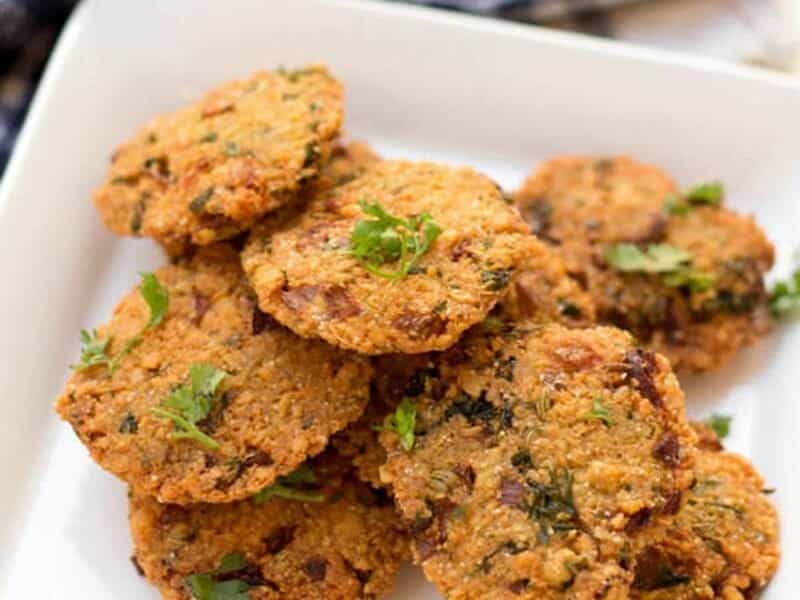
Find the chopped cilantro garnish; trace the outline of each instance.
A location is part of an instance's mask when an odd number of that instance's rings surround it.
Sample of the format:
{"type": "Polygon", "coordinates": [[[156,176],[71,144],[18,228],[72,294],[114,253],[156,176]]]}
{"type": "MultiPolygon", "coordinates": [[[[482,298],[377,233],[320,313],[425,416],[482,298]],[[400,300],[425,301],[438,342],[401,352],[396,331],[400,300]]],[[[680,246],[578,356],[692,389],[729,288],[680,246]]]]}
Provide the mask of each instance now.
{"type": "Polygon", "coordinates": [[[790,280],[786,282],[780,282],[776,283],[771,292],[769,302],[769,307],[773,316],[777,318],[795,317],[800,316],[800,269],[794,271],[790,280]]]}
{"type": "Polygon", "coordinates": [[[150,316],[144,330],[148,330],[157,326],[163,319],[167,311],[169,303],[169,295],[167,290],[161,285],[154,273],[140,272],[141,280],[139,288],[141,294],[149,306],[150,312],[150,316]]]}
{"type": "Polygon", "coordinates": [[[106,353],[107,346],[111,342],[112,337],[102,339],[98,338],[96,330],[92,328],[91,332],[85,329],[81,329],[80,334],[80,338],[82,346],[79,362],[70,366],[74,370],[84,370],[97,365],[102,365],[109,366],[111,359],[106,353]]]}
{"type": "Polygon", "coordinates": [[[729,435],[732,418],[733,417],[725,415],[714,414],[705,422],[715,433],[720,440],[725,438],[729,435]]]}
{"type": "Polygon", "coordinates": [[[370,204],[363,200],[360,203],[362,211],[373,218],[359,221],[351,233],[348,253],[360,260],[366,269],[378,276],[391,279],[402,279],[408,275],[439,236],[442,230],[429,214],[425,213],[404,219],[397,218],[386,212],[378,202],[370,204]],[[388,263],[398,263],[395,271],[382,271],[381,266],[388,263]]]}
{"type": "Polygon", "coordinates": [[[415,439],[416,415],[416,410],[413,401],[406,397],[401,402],[394,413],[387,416],[382,426],[373,426],[376,431],[393,431],[398,435],[401,447],[407,452],[410,452],[413,447],[415,439]]]}
{"type": "Polygon", "coordinates": [[[700,205],[719,206],[723,200],[725,191],[724,186],[721,182],[716,181],[712,182],[702,183],[694,186],[688,189],[684,192],[684,197],[686,201],[693,205],[700,205]]]}
{"type": "Polygon", "coordinates": [[[309,502],[320,503],[326,500],[325,494],[318,490],[308,487],[318,484],[318,479],[312,469],[306,465],[302,465],[291,473],[285,476],[278,477],[275,483],[261,490],[253,496],[253,500],[257,505],[276,497],[303,502],[309,502]]]}
{"type": "Polygon", "coordinates": [[[200,138],[199,142],[202,143],[211,143],[215,142],[218,138],[218,134],[215,132],[209,132],[209,133],[200,138]]]}
{"type": "Polygon", "coordinates": [[[216,450],[219,446],[217,442],[199,430],[196,424],[208,416],[213,406],[216,389],[227,374],[211,365],[200,363],[195,363],[190,368],[190,383],[179,386],[161,403],[161,407],[151,409],[152,413],[159,417],[172,420],[176,426],[176,430],[170,435],[171,439],[191,439],[211,450],[216,450]]]}
{"type": "Polygon", "coordinates": [[[719,206],[724,198],[724,185],[720,182],[710,182],[696,185],[686,190],[681,197],[677,197],[673,194],[668,194],[665,200],[664,209],[668,214],[680,216],[684,216],[688,215],[691,207],[703,205],[710,206],[719,206]]]}
{"type": "Polygon", "coordinates": [[[168,307],[169,301],[168,292],[159,282],[155,275],[151,273],[141,273],[142,281],[139,287],[139,291],[149,306],[150,314],[148,321],[140,333],[127,341],[120,352],[112,357],[107,354],[108,346],[114,336],[103,339],[98,339],[96,330],[88,331],[82,328],[80,335],[82,346],[80,358],[80,362],[70,366],[74,370],[82,370],[99,365],[105,366],[111,375],[115,371],[121,359],[142,342],[142,333],[157,326],[163,319],[168,307]]]}
{"type": "Polygon", "coordinates": [[[250,587],[247,582],[237,579],[227,579],[219,581],[220,576],[229,576],[248,567],[247,563],[243,554],[239,552],[234,552],[226,555],[222,560],[218,568],[210,572],[193,575],[185,579],[191,590],[194,600],[250,600],[248,591],[250,587]]]}
{"type": "Polygon", "coordinates": [[[595,398],[593,401],[593,406],[591,411],[586,416],[587,419],[596,419],[602,421],[605,425],[610,426],[614,424],[614,422],[608,410],[599,399],[595,398]]]}
{"type": "Polygon", "coordinates": [[[667,285],[673,287],[686,287],[693,292],[700,292],[708,290],[713,283],[714,279],[712,274],[701,271],[690,266],[691,256],[687,251],[667,244],[650,244],[646,251],[642,251],[637,245],[629,243],[621,243],[606,247],[604,257],[607,263],[618,271],[629,273],[653,273],[661,275],[662,281],[667,285]]]}
{"type": "Polygon", "coordinates": [[[113,336],[103,339],[99,339],[94,328],[90,334],[87,330],[82,329],[80,335],[82,344],[82,348],[79,363],[69,366],[74,370],[83,370],[100,365],[105,366],[108,370],[109,374],[113,374],[122,358],[127,355],[130,351],[141,343],[141,337],[137,336],[127,341],[122,350],[113,357],[109,356],[106,351],[108,344],[112,341],[113,336]]]}
{"type": "Polygon", "coordinates": [[[689,205],[684,202],[671,193],[665,200],[664,209],[668,214],[680,216],[685,216],[689,214],[689,205]]]}

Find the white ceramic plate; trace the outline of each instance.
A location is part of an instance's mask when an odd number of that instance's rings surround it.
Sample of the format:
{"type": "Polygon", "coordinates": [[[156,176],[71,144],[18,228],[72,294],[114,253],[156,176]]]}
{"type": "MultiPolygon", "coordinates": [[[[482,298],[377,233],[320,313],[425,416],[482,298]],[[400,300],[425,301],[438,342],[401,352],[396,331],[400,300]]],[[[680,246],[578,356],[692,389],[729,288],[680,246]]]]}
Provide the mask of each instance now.
{"type": "MultiPolygon", "coordinates": [[[[158,596],[131,568],[124,485],[96,467],[68,427],[57,421],[51,406],[78,351],[78,328],[106,321],[117,299],[137,282],[137,271],[157,267],[163,259],[150,242],[115,239],[101,227],[88,196],[105,171],[110,150],[144,120],[193,98],[210,85],[260,68],[325,60],[347,85],[347,131],[368,140],[386,156],[422,157],[475,165],[512,188],[538,160],[560,153],[629,153],[667,168],[685,183],[717,176],[728,184],[731,205],[754,214],[776,242],[781,262],[776,272],[787,273],[800,226],[800,90],[789,79],[579,37],[425,10],[363,1],[294,0],[290,2],[243,0],[198,3],[194,0],[111,2],[88,0],[75,13],[54,54],[0,191],[0,408],[0,465],[0,590],[4,599],[154,599],[158,596]]],[[[701,417],[713,411],[735,414],[730,446],[750,457],[778,492],[774,497],[781,510],[784,565],[766,598],[796,598],[800,581],[800,513],[800,480],[797,476],[800,372],[800,327],[789,326],[744,353],[724,371],[686,382],[691,414],[701,417]]],[[[438,598],[416,572],[407,569],[394,598],[438,598]]]]}

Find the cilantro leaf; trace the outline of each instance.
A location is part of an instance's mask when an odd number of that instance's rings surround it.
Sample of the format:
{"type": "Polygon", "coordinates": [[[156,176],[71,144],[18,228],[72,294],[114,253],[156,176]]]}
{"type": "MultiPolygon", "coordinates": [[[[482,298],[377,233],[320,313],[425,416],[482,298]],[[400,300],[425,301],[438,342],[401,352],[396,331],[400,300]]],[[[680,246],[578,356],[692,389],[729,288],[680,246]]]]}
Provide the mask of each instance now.
{"type": "Polygon", "coordinates": [[[216,574],[223,575],[242,570],[248,566],[248,564],[243,553],[239,552],[233,552],[224,556],[219,567],[215,570],[216,574]]]}
{"type": "Polygon", "coordinates": [[[637,245],[630,243],[620,243],[606,248],[604,255],[607,262],[616,269],[623,272],[633,272],[664,273],[674,271],[680,268],[691,259],[690,254],[682,249],[666,244],[650,244],[644,253],[637,245]]]}
{"type": "Polygon", "coordinates": [[[416,412],[414,403],[409,398],[404,397],[394,413],[387,416],[382,426],[374,426],[375,431],[394,431],[399,437],[400,445],[406,452],[410,452],[413,447],[415,440],[416,412]]]}
{"type": "Polygon", "coordinates": [[[401,219],[390,214],[377,202],[370,204],[362,199],[360,205],[363,212],[373,218],[359,221],[351,233],[348,253],[358,259],[368,271],[378,276],[391,279],[402,279],[410,273],[439,236],[442,230],[429,214],[425,213],[401,219]],[[381,266],[388,263],[397,263],[397,269],[393,271],[381,270],[381,266]]]}
{"type": "Polygon", "coordinates": [[[108,345],[111,341],[113,336],[103,339],[98,338],[96,330],[92,328],[91,332],[85,329],[81,329],[80,332],[81,347],[80,362],[69,366],[74,370],[84,370],[97,365],[102,365],[109,366],[111,359],[106,353],[108,345]]]}
{"type": "Polygon", "coordinates": [[[278,477],[275,483],[257,492],[253,497],[253,501],[258,505],[277,497],[304,502],[320,503],[326,500],[325,494],[318,490],[308,487],[318,485],[318,479],[312,469],[306,465],[302,465],[288,475],[278,477]]]}
{"type": "Polygon", "coordinates": [[[786,282],[778,282],[773,288],[770,294],[769,307],[772,314],[775,318],[796,317],[800,316],[800,269],[794,271],[790,280],[786,282]]]}
{"type": "Polygon", "coordinates": [[[608,410],[599,399],[595,398],[593,401],[593,406],[591,411],[586,416],[587,419],[596,419],[602,421],[606,426],[610,426],[614,424],[614,422],[608,410]]]}
{"type": "Polygon", "coordinates": [[[222,560],[219,567],[211,572],[192,575],[185,579],[191,590],[194,600],[251,600],[248,592],[250,588],[249,584],[245,581],[237,579],[227,579],[219,582],[219,576],[229,575],[245,569],[248,565],[243,554],[239,552],[234,552],[226,555],[222,560]]]}
{"type": "Polygon", "coordinates": [[[698,205],[719,206],[724,198],[725,191],[723,183],[717,181],[697,184],[686,190],[683,195],[687,202],[693,205],[698,205]]]}
{"type": "Polygon", "coordinates": [[[671,287],[686,287],[692,292],[702,292],[712,288],[714,281],[714,277],[712,274],[687,266],[670,273],[663,273],[662,280],[671,287]]]}
{"type": "Polygon", "coordinates": [[[219,446],[217,442],[207,435],[200,431],[196,424],[208,417],[212,408],[217,386],[228,374],[211,365],[200,363],[195,363],[190,368],[190,384],[178,386],[168,397],[163,400],[160,407],[152,408],[152,413],[159,417],[172,420],[177,428],[171,435],[171,439],[191,439],[211,450],[216,450],[219,446]]]}
{"type": "Polygon", "coordinates": [[[715,433],[720,440],[724,439],[730,434],[730,426],[732,421],[732,417],[726,415],[712,414],[712,416],[707,419],[706,423],[715,433]]]}
{"type": "Polygon", "coordinates": [[[713,284],[714,278],[712,274],[690,267],[691,256],[688,252],[680,248],[666,244],[650,244],[646,251],[642,251],[637,245],[629,243],[619,243],[605,248],[604,257],[607,263],[616,270],[627,273],[651,273],[660,274],[663,282],[667,285],[673,287],[687,287],[693,292],[701,292],[709,289],[713,284]]]}
{"type": "Polygon", "coordinates": [[[665,200],[664,209],[668,214],[680,216],[685,216],[689,214],[689,205],[684,202],[673,194],[669,194],[665,200]]]}
{"type": "Polygon", "coordinates": [[[70,366],[74,370],[84,370],[97,365],[104,365],[108,370],[109,374],[113,374],[122,359],[142,342],[141,334],[150,329],[157,326],[163,319],[168,307],[169,301],[168,292],[159,282],[155,275],[151,273],[140,273],[142,280],[139,287],[140,292],[150,309],[150,316],[148,322],[139,334],[127,341],[120,352],[116,356],[112,357],[107,354],[108,345],[112,340],[113,336],[103,339],[99,339],[94,329],[89,333],[86,329],[81,330],[80,335],[82,346],[80,358],[80,362],[70,366]]]}
{"type": "Polygon", "coordinates": [[[167,311],[169,303],[169,298],[168,291],[161,285],[156,276],[152,273],[141,272],[140,275],[142,280],[139,287],[140,292],[150,309],[150,317],[146,326],[145,331],[151,329],[157,326],[163,319],[167,311]]]}

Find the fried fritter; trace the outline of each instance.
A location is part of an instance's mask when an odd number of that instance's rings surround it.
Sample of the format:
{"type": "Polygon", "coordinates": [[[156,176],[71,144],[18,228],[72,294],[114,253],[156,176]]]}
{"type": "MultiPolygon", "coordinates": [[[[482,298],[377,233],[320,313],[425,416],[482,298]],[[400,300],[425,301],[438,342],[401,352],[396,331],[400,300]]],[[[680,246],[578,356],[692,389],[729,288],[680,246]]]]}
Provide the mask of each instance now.
{"type": "MultiPolygon", "coordinates": [[[[516,322],[523,321],[540,324],[559,323],[569,327],[576,327],[594,322],[594,308],[590,297],[566,273],[560,257],[538,240],[532,248],[534,252],[522,262],[512,281],[507,294],[483,322],[474,327],[480,330],[485,329],[496,333],[514,327],[516,322]]],[[[437,353],[413,355],[391,354],[373,357],[374,371],[370,403],[361,419],[332,438],[332,443],[344,456],[353,456],[361,478],[376,486],[384,485],[379,476],[379,468],[386,462],[386,452],[379,442],[375,431],[395,409],[398,401],[404,397],[420,395],[428,377],[438,377],[437,353]]]]}
{"type": "Polygon", "coordinates": [[[171,254],[183,253],[190,244],[205,245],[234,236],[250,227],[262,216],[294,200],[299,189],[316,175],[326,160],[343,119],[343,93],[341,85],[322,66],[313,66],[295,71],[260,71],[245,79],[231,82],[209,92],[202,100],[153,121],[115,151],[107,180],[95,193],[95,204],[106,226],[116,234],[151,237],[161,242],[171,254]]]}
{"type": "MultiPolygon", "coordinates": [[[[764,481],[747,460],[737,454],[722,451],[717,440],[717,450],[701,450],[696,457],[694,482],[684,504],[669,527],[656,542],[645,547],[637,556],[636,577],[631,597],[640,600],[698,600],[720,598],[728,600],[742,600],[758,597],[778,569],[780,558],[778,539],[778,517],[775,509],[765,496],[764,481]]],[[[704,447],[710,448],[713,432],[704,429],[704,447]]]]}
{"type": "Polygon", "coordinates": [[[471,599],[626,598],[633,576],[633,559],[645,532],[662,529],[691,482],[695,435],[686,420],[682,393],[666,359],[637,348],[629,334],[612,328],[569,329],[559,325],[538,326],[524,323],[495,335],[476,328],[460,344],[439,357],[434,368],[416,374],[402,394],[415,400],[417,436],[410,452],[402,450],[393,431],[380,434],[389,459],[381,470],[382,480],[392,485],[396,501],[415,536],[414,553],[428,577],[448,598],[471,599]]]}
{"type": "MultiPolygon", "coordinates": [[[[243,254],[243,265],[258,295],[261,308],[302,336],[318,336],[333,344],[367,354],[418,353],[450,347],[467,328],[484,318],[506,289],[516,266],[531,252],[529,229],[513,208],[504,203],[500,190],[487,178],[469,169],[456,169],[428,163],[385,161],[375,164],[351,182],[314,196],[302,213],[286,218],[268,219],[253,231],[243,254]],[[441,229],[441,234],[419,257],[411,272],[396,279],[376,274],[348,251],[354,227],[360,222],[377,220],[364,212],[360,203],[379,204],[388,214],[402,220],[419,220],[427,212],[441,229]]],[[[369,240],[377,244],[397,242],[407,255],[412,252],[391,232],[369,240]]],[[[396,274],[401,263],[382,265],[378,270],[396,274]]]]}
{"type": "Polygon", "coordinates": [[[149,580],[156,585],[166,600],[188,600],[192,597],[192,584],[239,586],[247,590],[250,600],[337,600],[375,598],[390,591],[401,562],[408,555],[408,540],[391,503],[386,495],[354,480],[343,459],[330,452],[311,462],[315,493],[324,502],[305,502],[276,497],[259,504],[254,499],[225,504],[197,504],[184,507],[159,503],[151,498],[132,493],[130,503],[130,521],[135,550],[135,560],[149,580]],[[230,568],[219,568],[227,563],[234,563],[230,568]]]}
{"type": "Polygon", "coordinates": [[[773,247],[751,218],[741,216],[721,206],[686,206],[685,210],[668,212],[667,203],[682,200],[674,181],[662,171],[626,158],[600,159],[567,157],[548,161],[537,170],[515,194],[517,205],[537,236],[558,251],[566,262],[569,273],[586,287],[596,304],[599,320],[629,330],[650,349],[668,357],[677,371],[706,371],[727,364],[741,347],[751,343],[767,331],[769,324],[763,275],[773,264],[773,247]],[[711,289],[703,290],[684,285],[669,285],[660,274],[623,273],[610,266],[604,256],[606,249],[618,243],[634,243],[644,250],[651,244],[664,244],[685,250],[691,255],[691,267],[711,276],[711,289]]]}
{"type": "Polygon", "coordinates": [[[122,356],[113,374],[103,364],[73,373],[56,405],[59,414],[68,421],[100,465],[130,484],[140,494],[153,495],[165,503],[226,502],[247,497],[292,470],[309,456],[322,451],[331,435],[359,417],[367,404],[371,369],[366,360],[317,340],[301,339],[260,311],[240,267],[238,256],[232,248],[220,244],[199,249],[195,256],[158,270],[156,276],[169,295],[169,310],[160,325],[142,332],[149,310],[139,291],[133,291],[116,307],[111,323],[98,329],[98,339],[111,339],[106,349],[109,356],[122,356]],[[186,390],[193,365],[206,364],[225,373],[216,391],[199,396],[200,405],[187,407],[187,415],[209,400],[212,406],[197,428],[219,445],[214,450],[192,439],[174,439],[185,427],[153,413],[171,396],[185,405],[189,400],[179,394],[186,390]],[[125,355],[119,352],[138,335],[142,340],[125,355]]]}

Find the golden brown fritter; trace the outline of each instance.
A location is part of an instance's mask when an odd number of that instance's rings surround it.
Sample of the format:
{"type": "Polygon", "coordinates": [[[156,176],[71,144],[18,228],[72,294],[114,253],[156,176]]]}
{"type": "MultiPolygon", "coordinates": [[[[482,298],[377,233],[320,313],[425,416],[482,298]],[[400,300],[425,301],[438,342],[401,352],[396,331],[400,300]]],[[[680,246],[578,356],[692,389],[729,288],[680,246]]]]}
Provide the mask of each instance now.
{"type": "Polygon", "coordinates": [[[262,216],[293,200],[304,183],[314,177],[329,154],[332,141],[338,133],[343,119],[343,93],[341,85],[320,65],[294,71],[259,71],[246,79],[233,81],[211,91],[202,100],[153,121],[115,151],[107,180],[95,193],[95,204],[106,226],[116,234],[152,237],[159,241],[173,254],[185,251],[189,243],[203,245],[231,237],[249,228],[262,216]]]}
{"type": "Polygon", "coordinates": [[[627,598],[634,558],[644,533],[663,528],[691,482],[695,435],[685,418],[683,396],[666,359],[637,348],[629,334],[612,328],[569,329],[559,325],[538,326],[522,324],[494,335],[476,328],[457,346],[440,356],[434,369],[415,374],[416,383],[402,392],[414,400],[416,411],[416,441],[410,453],[402,450],[393,431],[380,434],[389,458],[381,471],[415,536],[414,553],[428,577],[448,598],[469,599],[627,598]]]}
{"type": "Polygon", "coordinates": [[[386,495],[354,480],[340,459],[327,452],[311,465],[327,500],[320,503],[304,502],[276,497],[261,504],[248,500],[227,504],[197,504],[184,507],[158,503],[154,499],[133,493],[130,502],[130,521],[135,550],[135,559],[147,578],[158,587],[166,600],[188,600],[192,598],[190,577],[218,570],[224,557],[234,555],[243,558],[235,571],[209,578],[213,582],[237,580],[246,583],[250,600],[337,600],[375,598],[391,590],[401,562],[408,554],[408,540],[391,503],[386,495]]]}
{"type": "MultiPolygon", "coordinates": [[[[495,332],[512,328],[517,321],[542,324],[559,323],[569,327],[577,327],[593,322],[594,308],[590,297],[567,275],[560,257],[538,240],[533,247],[534,252],[522,262],[512,281],[507,294],[484,321],[474,327],[495,332]]],[[[398,401],[404,397],[420,395],[427,378],[438,375],[437,361],[438,353],[412,355],[392,354],[373,357],[373,373],[371,400],[362,418],[335,436],[331,442],[344,456],[352,456],[361,478],[376,486],[384,485],[379,476],[379,469],[386,461],[386,454],[377,437],[375,427],[384,423],[386,416],[394,411],[398,401]]]]}
{"type": "MultiPolygon", "coordinates": [[[[349,183],[315,196],[299,216],[269,219],[253,231],[243,255],[243,265],[259,297],[260,307],[302,336],[318,336],[333,344],[368,354],[417,353],[446,348],[454,343],[463,330],[483,319],[505,290],[514,269],[530,251],[529,229],[513,208],[504,203],[500,190],[488,179],[472,170],[401,161],[382,161],[349,183]],[[407,277],[397,280],[372,274],[360,260],[348,254],[351,233],[358,222],[371,219],[361,208],[360,201],[379,204],[391,215],[403,219],[428,212],[443,231],[407,277]]],[[[394,264],[386,264],[383,271],[396,271],[394,264]]]]}
{"type": "MultiPolygon", "coordinates": [[[[738,454],[716,450],[701,450],[696,457],[694,482],[684,504],[667,530],[652,544],[645,547],[637,557],[636,578],[631,597],[640,600],[696,600],[722,598],[729,600],[743,600],[757,597],[775,574],[780,558],[778,539],[778,517],[775,509],[765,496],[764,481],[749,462],[738,454]]],[[[706,447],[710,446],[710,436],[704,436],[706,447]]]]}
{"type": "Polygon", "coordinates": [[[624,158],[600,159],[569,157],[551,160],[542,165],[515,194],[516,203],[538,237],[559,251],[566,262],[569,273],[586,287],[596,304],[599,320],[630,330],[647,347],[668,357],[677,371],[706,371],[726,364],[740,348],[766,333],[769,324],[763,276],[773,263],[773,247],[753,221],[721,206],[692,206],[683,214],[669,214],[665,207],[669,198],[680,199],[680,194],[673,180],[659,169],[624,158]],[[712,290],[694,292],[686,287],[670,287],[659,274],[625,274],[613,269],[604,258],[606,248],[617,243],[635,243],[645,250],[649,244],[667,244],[690,252],[692,266],[713,276],[712,290]]]}
{"type": "MultiPolygon", "coordinates": [[[[323,451],[329,436],[360,416],[368,400],[370,371],[367,361],[318,341],[299,338],[257,309],[255,297],[240,268],[237,253],[225,244],[200,248],[195,256],[158,270],[155,275],[169,293],[169,308],[162,324],[141,334],[142,342],[123,357],[112,375],[104,365],[73,373],[56,405],[59,414],[70,423],[97,463],[132,485],[138,493],[153,495],[165,503],[226,502],[247,497],[293,469],[307,457],[323,451]],[[186,382],[192,365],[206,363],[227,373],[216,392],[209,415],[198,427],[220,445],[215,451],[195,441],[170,439],[178,425],[151,412],[186,382]]],[[[133,291],[118,305],[109,324],[98,329],[99,338],[113,337],[107,351],[115,357],[129,340],[137,336],[148,319],[148,308],[139,291],[133,291]]]]}

